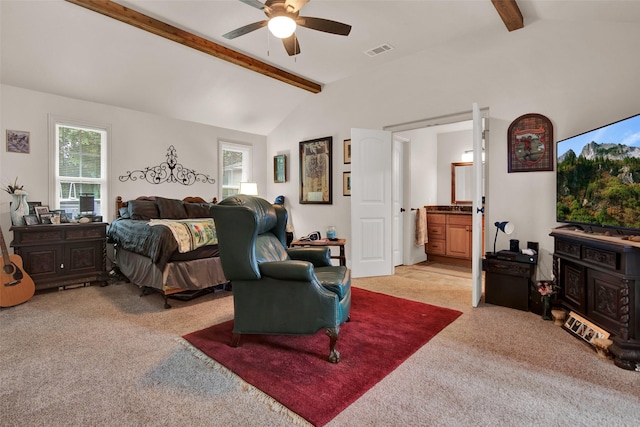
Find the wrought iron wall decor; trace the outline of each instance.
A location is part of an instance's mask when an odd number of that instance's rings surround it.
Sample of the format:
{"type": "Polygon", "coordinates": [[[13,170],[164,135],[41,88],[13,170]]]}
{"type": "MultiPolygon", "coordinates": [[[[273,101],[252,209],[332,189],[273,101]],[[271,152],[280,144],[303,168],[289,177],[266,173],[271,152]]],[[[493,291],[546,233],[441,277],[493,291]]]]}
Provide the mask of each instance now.
{"type": "Polygon", "coordinates": [[[177,162],[176,148],[172,145],[167,149],[166,161],[156,166],[149,166],[142,170],[128,171],[125,175],[119,176],[119,181],[124,182],[129,180],[134,181],[139,179],[143,179],[152,184],[173,183],[178,183],[184,185],[192,185],[197,182],[213,184],[217,181],[209,176],[186,168],[177,162]]]}

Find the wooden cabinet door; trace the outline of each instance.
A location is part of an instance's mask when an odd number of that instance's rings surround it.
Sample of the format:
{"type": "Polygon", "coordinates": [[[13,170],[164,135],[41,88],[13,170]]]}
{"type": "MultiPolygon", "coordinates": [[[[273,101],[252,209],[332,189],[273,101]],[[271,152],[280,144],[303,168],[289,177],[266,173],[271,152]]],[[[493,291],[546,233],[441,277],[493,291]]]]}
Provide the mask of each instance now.
{"type": "Polygon", "coordinates": [[[452,224],[447,227],[446,248],[446,255],[448,256],[469,259],[471,258],[471,249],[470,226],[452,224]]]}
{"type": "Polygon", "coordinates": [[[61,268],[64,263],[62,250],[60,245],[43,245],[41,246],[34,246],[22,248],[15,252],[22,257],[25,271],[29,274],[36,284],[36,289],[39,289],[39,283],[54,279],[59,276],[61,268]]]}
{"type": "Polygon", "coordinates": [[[448,215],[447,221],[446,238],[446,255],[448,256],[467,259],[471,259],[472,247],[472,233],[471,216],[467,215],[452,215],[448,215]]]}
{"type": "Polygon", "coordinates": [[[104,270],[103,253],[103,246],[101,241],[88,241],[86,242],[78,242],[65,245],[65,263],[64,267],[65,275],[85,275],[104,270]]]}
{"type": "Polygon", "coordinates": [[[583,266],[567,261],[562,260],[560,267],[560,283],[562,284],[561,297],[567,306],[580,313],[584,314],[587,313],[585,287],[585,269],[583,266]]]}

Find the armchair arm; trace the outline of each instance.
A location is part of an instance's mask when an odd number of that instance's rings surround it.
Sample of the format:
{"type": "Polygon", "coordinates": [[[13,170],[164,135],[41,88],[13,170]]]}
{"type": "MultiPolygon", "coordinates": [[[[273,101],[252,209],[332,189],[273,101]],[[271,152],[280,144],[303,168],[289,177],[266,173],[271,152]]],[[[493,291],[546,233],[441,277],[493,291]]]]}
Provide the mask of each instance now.
{"type": "Polygon", "coordinates": [[[260,263],[259,267],[261,275],[275,279],[281,280],[311,282],[317,281],[312,263],[303,261],[276,261],[274,262],[268,262],[260,263]]]}
{"type": "Polygon", "coordinates": [[[314,267],[331,266],[330,252],[330,248],[326,246],[317,246],[315,247],[295,247],[287,249],[289,257],[293,260],[299,260],[311,262],[314,266],[314,267]]]}

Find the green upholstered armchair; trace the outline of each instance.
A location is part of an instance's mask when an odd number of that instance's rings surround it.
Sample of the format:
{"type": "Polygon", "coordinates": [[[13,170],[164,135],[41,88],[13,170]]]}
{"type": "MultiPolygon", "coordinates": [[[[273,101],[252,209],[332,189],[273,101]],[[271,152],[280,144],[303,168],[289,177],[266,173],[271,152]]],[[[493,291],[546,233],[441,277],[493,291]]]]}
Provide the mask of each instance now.
{"type": "Polygon", "coordinates": [[[233,335],[231,345],[235,347],[239,345],[241,334],[314,334],[324,327],[330,339],[329,362],[338,363],[340,355],[336,348],[340,326],[349,318],[351,299],[350,272],[345,266],[332,266],[328,247],[304,247],[287,249],[285,243],[285,230],[288,214],[284,207],[254,196],[239,195],[230,197],[211,207],[211,212],[216,225],[221,261],[225,276],[232,282],[235,308],[233,335]]]}

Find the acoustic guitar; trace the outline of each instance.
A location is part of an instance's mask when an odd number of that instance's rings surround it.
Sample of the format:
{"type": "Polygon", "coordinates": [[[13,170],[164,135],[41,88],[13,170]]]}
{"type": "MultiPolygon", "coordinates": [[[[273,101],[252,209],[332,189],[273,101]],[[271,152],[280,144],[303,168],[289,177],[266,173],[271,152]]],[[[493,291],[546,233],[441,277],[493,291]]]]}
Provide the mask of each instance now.
{"type": "Polygon", "coordinates": [[[16,254],[9,255],[2,232],[0,227],[0,238],[2,246],[3,265],[0,271],[0,307],[11,307],[28,301],[35,294],[35,285],[32,279],[27,273],[23,271],[23,262],[21,257],[16,254]]]}

